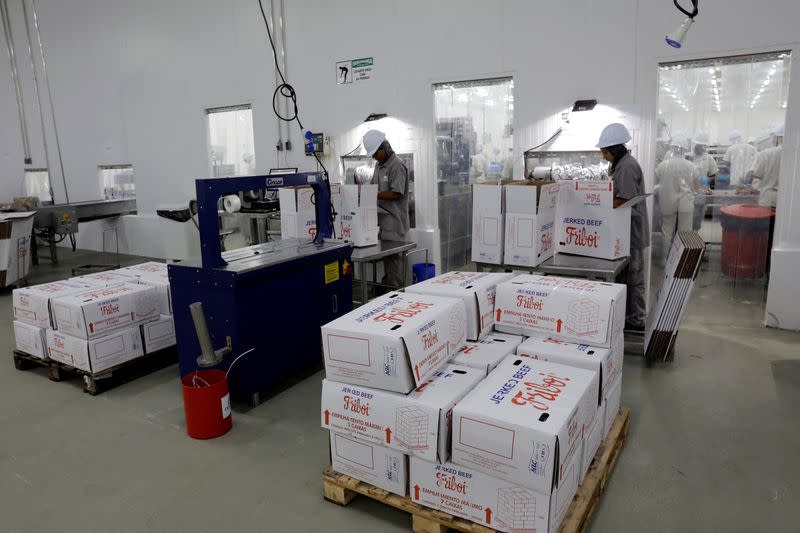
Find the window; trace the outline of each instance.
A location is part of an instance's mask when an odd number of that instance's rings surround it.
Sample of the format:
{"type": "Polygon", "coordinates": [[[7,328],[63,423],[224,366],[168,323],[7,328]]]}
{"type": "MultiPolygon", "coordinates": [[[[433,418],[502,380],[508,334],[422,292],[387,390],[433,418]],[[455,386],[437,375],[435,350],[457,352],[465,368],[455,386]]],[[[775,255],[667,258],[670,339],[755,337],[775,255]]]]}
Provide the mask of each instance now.
{"type": "Polygon", "coordinates": [[[207,109],[209,140],[208,150],[211,175],[215,177],[221,177],[237,175],[249,175],[255,173],[256,165],[254,150],[254,140],[252,110],[252,105],[246,104],[235,106],[207,109]]]}
{"type": "Polygon", "coordinates": [[[511,78],[492,79],[438,84],[434,85],[438,195],[438,212],[441,248],[442,272],[461,268],[471,261],[472,203],[470,184],[487,180],[511,178],[513,173],[513,111],[514,107],[513,82],[511,78]]]}
{"type": "Polygon", "coordinates": [[[133,166],[129,164],[123,164],[119,165],[103,165],[99,166],[99,180],[104,199],[108,200],[112,199],[131,198],[135,198],[135,188],[133,166]]]}
{"type": "Polygon", "coordinates": [[[40,203],[45,203],[52,202],[52,197],[48,169],[25,169],[25,182],[26,196],[37,197],[39,198],[40,203]]]}

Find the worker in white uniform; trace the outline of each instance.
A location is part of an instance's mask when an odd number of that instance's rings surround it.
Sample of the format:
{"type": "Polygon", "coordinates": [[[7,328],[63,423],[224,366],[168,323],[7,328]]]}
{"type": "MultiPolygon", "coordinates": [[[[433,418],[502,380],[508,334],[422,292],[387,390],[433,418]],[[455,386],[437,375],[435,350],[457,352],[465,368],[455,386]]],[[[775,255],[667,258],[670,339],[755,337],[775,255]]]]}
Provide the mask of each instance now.
{"type": "MultiPolygon", "coordinates": [[[[627,293],[625,329],[644,331],[646,315],[645,296],[646,292],[644,251],[650,244],[649,218],[647,212],[646,202],[642,201],[633,206],[631,210],[630,245],[630,256],[626,274],[627,293]]],[[[609,176],[613,182],[614,208],[637,196],[643,195],[645,191],[643,172],[638,162],[630,153],[625,144],[631,140],[631,134],[623,124],[614,123],[605,127],[601,134],[597,147],[601,149],[602,157],[609,162],[609,176]]]]}
{"type": "Polygon", "coordinates": [[[747,176],[753,178],[753,186],[759,193],[759,205],[774,208],[776,205],[782,154],[782,144],[784,133],[784,126],[780,125],[772,131],[772,139],[773,147],[768,148],[757,154],[747,176]]]}
{"type": "Polygon", "coordinates": [[[655,170],[655,182],[660,185],[659,190],[659,203],[661,208],[662,218],[661,228],[664,245],[669,250],[677,226],[677,231],[692,231],[694,197],[699,186],[700,173],[697,167],[691,162],[685,159],[684,154],[688,147],[688,138],[679,134],[675,134],[670,142],[670,149],[665,160],[658,165],[655,170]]]}
{"type": "MultiPolygon", "coordinates": [[[[381,241],[396,241],[405,242],[410,225],[408,202],[409,198],[409,189],[408,170],[402,161],[397,157],[384,133],[378,130],[368,130],[362,139],[366,154],[377,161],[370,183],[378,185],[378,204],[379,210],[378,221],[380,230],[379,237],[381,241]]],[[[400,253],[386,257],[383,261],[385,272],[383,283],[398,288],[404,287],[406,283],[403,277],[403,257],[400,253]]]]}
{"type": "Polygon", "coordinates": [[[746,176],[747,171],[751,168],[753,162],[758,152],[755,147],[743,141],[740,131],[734,130],[729,137],[731,144],[722,159],[730,164],[730,186],[734,187],[747,184],[750,180],[746,176]]]}
{"type": "Polygon", "coordinates": [[[718,167],[714,158],[708,153],[709,137],[707,133],[702,132],[696,135],[693,148],[694,154],[694,163],[700,173],[701,179],[707,177],[711,179],[710,189],[714,189],[716,177],[718,171],[718,167]]]}

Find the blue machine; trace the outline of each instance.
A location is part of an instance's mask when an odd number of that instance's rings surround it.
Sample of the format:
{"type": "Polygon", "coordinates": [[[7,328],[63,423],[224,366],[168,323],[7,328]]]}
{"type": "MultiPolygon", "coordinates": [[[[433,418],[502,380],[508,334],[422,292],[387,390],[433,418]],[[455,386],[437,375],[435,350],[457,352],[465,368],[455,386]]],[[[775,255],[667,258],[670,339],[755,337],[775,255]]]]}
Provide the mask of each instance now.
{"type": "Polygon", "coordinates": [[[201,347],[189,307],[194,302],[202,303],[213,349],[225,354],[222,361],[214,367],[227,370],[234,359],[247,350],[254,349],[238,361],[229,374],[229,386],[233,396],[252,398],[256,403],[259,394],[303,369],[321,361],[321,341],[320,326],[352,310],[352,269],[350,265],[351,245],[326,241],[331,235],[329,186],[321,173],[300,173],[291,175],[196,179],[202,261],[188,261],[168,265],[181,377],[198,369],[201,347]],[[219,236],[218,203],[220,197],[241,191],[270,189],[308,184],[314,188],[318,230],[314,240],[294,239],[271,242],[222,253],[219,236]]]}

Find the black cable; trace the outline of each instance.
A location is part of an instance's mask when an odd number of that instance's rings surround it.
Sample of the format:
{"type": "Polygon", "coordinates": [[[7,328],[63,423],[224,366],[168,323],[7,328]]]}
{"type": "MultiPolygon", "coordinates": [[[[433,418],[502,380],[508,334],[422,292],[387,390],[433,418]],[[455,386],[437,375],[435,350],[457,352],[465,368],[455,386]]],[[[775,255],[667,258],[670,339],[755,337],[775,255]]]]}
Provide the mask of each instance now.
{"type": "Polygon", "coordinates": [[[693,10],[690,12],[683,8],[680,4],[678,0],[673,0],[674,4],[678,10],[684,14],[691,19],[694,19],[698,14],[698,0],[692,0],[693,10]]]}
{"type": "Polygon", "coordinates": [[[360,142],[356,147],[349,152],[345,154],[342,156],[340,157],[346,157],[352,154],[362,146],[360,142]]]}
{"type": "MultiPolygon", "coordinates": [[[[281,82],[276,88],[273,94],[273,112],[281,121],[290,122],[296,121],[302,134],[305,129],[299,117],[299,108],[297,102],[297,95],[295,90],[291,85],[287,83],[283,73],[280,68],[278,61],[277,54],[270,28],[263,5],[262,0],[258,0],[260,11],[266,28],[271,49],[275,67],[281,82]],[[278,110],[277,101],[279,95],[292,101],[293,109],[293,115],[286,117],[282,116],[278,110]]],[[[318,156],[312,144],[312,154],[315,158],[317,162],[323,170],[324,181],[328,190],[328,194],[330,199],[330,191],[329,174],[327,169],[318,156]]],[[[330,206],[329,215],[331,228],[335,235],[333,228],[333,223],[337,214],[331,202],[329,202],[330,206]]]]}
{"type": "Polygon", "coordinates": [[[525,153],[535,150],[549,143],[554,140],[557,136],[561,134],[563,130],[559,127],[558,129],[552,136],[542,143],[529,149],[524,152],[525,153]]]}

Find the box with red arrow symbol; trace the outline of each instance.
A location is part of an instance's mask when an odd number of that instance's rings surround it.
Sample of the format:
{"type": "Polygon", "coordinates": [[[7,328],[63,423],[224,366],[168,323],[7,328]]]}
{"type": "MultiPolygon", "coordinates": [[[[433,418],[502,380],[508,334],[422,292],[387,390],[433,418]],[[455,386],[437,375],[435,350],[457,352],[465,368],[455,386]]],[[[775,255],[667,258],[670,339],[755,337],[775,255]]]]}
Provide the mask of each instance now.
{"type": "Polygon", "coordinates": [[[625,317],[626,285],[597,281],[549,276],[521,275],[497,285],[495,320],[495,329],[503,332],[537,337],[548,336],[561,340],[600,347],[609,348],[622,338],[625,317]]]}
{"type": "Polygon", "coordinates": [[[476,470],[451,463],[439,464],[428,462],[415,457],[411,457],[409,479],[410,497],[413,502],[473,521],[499,531],[514,533],[523,531],[556,532],[564,518],[580,481],[579,456],[575,455],[567,466],[567,475],[561,486],[549,494],[522,487],[476,470]]]}
{"type": "Polygon", "coordinates": [[[520,356],[512,355],[505,359],[453,409],[452,462],[465,466],[548,495],[565,483],[569,483],[569,467],[574,457],[581,458],[584,434],[584,420],[593,420],[598,410],[597,401],[600,378],[596,372],[520,356]]]}
{"type": "Polygon", "coordinates": [[[335,382],[327,379],[323,381],[321,412],[322,427],[372,444],[376,444],[433,461],[446,461],[449,454],[451,411],[455,404],[471,390],[484,378],[484,373],[478,369],[453,365],[446,365],[408,395],[335,382]]]}

